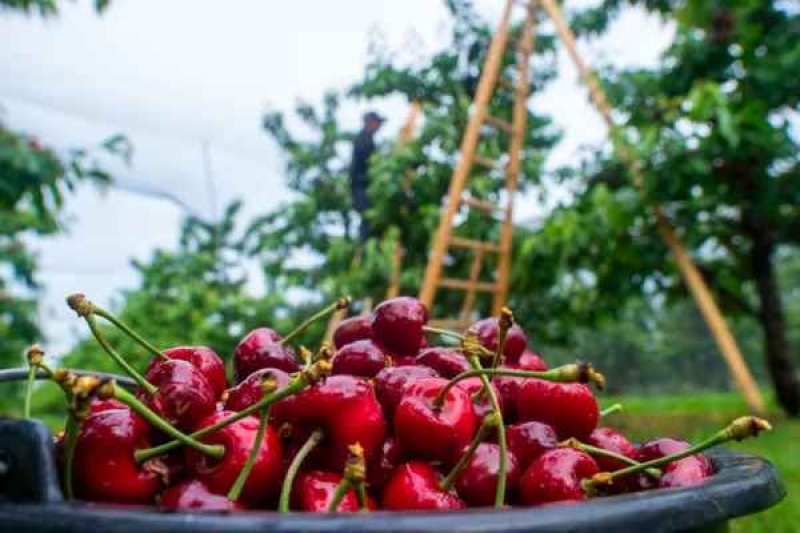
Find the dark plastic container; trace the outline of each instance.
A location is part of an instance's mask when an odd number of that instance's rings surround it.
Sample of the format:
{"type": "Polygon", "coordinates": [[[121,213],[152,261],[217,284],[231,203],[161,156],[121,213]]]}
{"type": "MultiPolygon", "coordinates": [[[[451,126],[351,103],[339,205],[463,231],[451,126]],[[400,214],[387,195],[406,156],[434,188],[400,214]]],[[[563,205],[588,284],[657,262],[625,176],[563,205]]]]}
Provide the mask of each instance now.
{"type": "Polygon", "coordinates": [[[649,533],[687,531],[726,531],[728,520],[770,508],[784,497],[785,490],[774,467],[765,460],[746,454],[718,451],[709,454],[717,470],[716,475],[703,485],[684,489],[658,490],[637,494],[596,499],[580,504],[503,510],[475,510],[441,513],[394,513],[382,512],[348,515],[286,514],[255,512],[232,514],[168,513],[145,507],[135,508],[83,503],[65,502],[61,493],[54,464],[52,438],[46,427],[37,421],[0,419],[0,532],[65,532],[94,531],[127,533],[164,532],[180,533],[233,532],[399,531],[472,532],[612,532],[645,531],[649,533]]]}

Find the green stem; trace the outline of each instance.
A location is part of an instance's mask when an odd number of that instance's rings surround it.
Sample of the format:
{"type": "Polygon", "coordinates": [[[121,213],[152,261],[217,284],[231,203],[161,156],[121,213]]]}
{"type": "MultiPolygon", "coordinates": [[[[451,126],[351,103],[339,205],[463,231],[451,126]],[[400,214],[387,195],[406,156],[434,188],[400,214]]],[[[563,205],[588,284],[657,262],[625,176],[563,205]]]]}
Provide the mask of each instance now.
{"type": "Polygon", "coordinates": [[[221,445],[210,445],[200,442],[191,436],[188,436],[175,428],[163,419],[132,394],[117,385],[113,385],[114,397],[128,406],[153,426],[178,441],[214,458],[221,458],[225,452],[225,448],[221,445]]]}
{"type": "Polygon", "coordinates": [[[329,305],[308,318],[278,342],[279,345],[284,346],[303,332],[311,325],[317,321],[325,318],[332,314],[337,310],[345,308],[350,304],[350,297],[344,297],[329,305]]]}
{"type": "Polygon", "coordinates": [[[154,394],[157,390],[155,386],[150,383],[136,370],[120,355],[109,345],[97,326],[95,319],[92,315],[87,315],[85,319],[92,333],[100,345],[117,364],[122,367],[125,372],[143,389],[150,395],[154,394]]]}
{"type": "Polygon", "coordinates": [[[234,502],[238,500],[255,463],[263,441],[264,436],[268,427],[269,407],[265,407],[262,412],[259,425],[252,449],[251,449],[245,464],[230,490],[227,496],[229,500],[234,502]]]}
{"type": "Polygon", "coordinates": [[[490,413],[485,416],[482,424],[470,444],[468,448],[461,456],[456,464],[452,468],[444,479],[440,483],[440,488],[447,492],[453,485],[474,454],[478,447],[487,437],[490,430],[496,427],[496,414],[490,413]]]}
{"type": "Polygon", "coordinates": [[[602,418],[614,413],[618,412],[623,410],[623,405],[620,403],[616,403],[600,411],[600,417],[602,418]]]}
{"type": "Polygon", "coordinates": [[[290,497],[295,478],[302,464],[306,458],[316,446],[320,443],[323,438],[323,434],[321,430],[315,430],[308,439],[298,451],[287,470],[281,489],[278,510],[280,512],[289,512],[290,497]]]}
{"type": "Polygon", "coordinates": [[[339,484],[336,489],[334,493],[327,509],[327,513],[336,512],[344,497],[346,496],[347,492],[353,488],[350,480],[346,477],[344,477],[339,484]]]}
{"type": "Polygon", "coordinates": [[[356,490],[356,494],[360,512],[369,512],[368,500],[365,483],[362,482],[357,485],[356,490]]]}
{"type": "Polygon", "coordinates": [[[463,341],[464,337],[463,335],[453,331],[443,329],[430,326],[423,326],[423,331],[429,333],[437,334],[443,336],[455,339],[459,341],[463,341]]]}
{"type": "Polygon", "coordinates": [[[155,356],[164,360],[169,360],[169,358],[124,322],[106,310],[96,306],[93,306],[93,313],[109,321],[133,340],[145,349],[155,356]]]}
{"type": "MultiPolygon", "coordinates": [[[[197,439],[217,431],[250,415],[259,411],[272,404],[298,392],[307,386],[309,382],[306,376],[302,372],[296,379],[285,387],[266,396],[260,401],[210,426],[208,426],[188,435],[189,439],[197,439]]],[[[166,453],[175,449],[186,443],[178,439],[151,448],[138,450],[135,453],[136,461],[142,462],[161,454],[166,453]]]]}
{"type": "Polygon", "coordinates": [[[80,426],[74,416],[70,413],[67,418],[65,426],[64,445],[64,486],[67,499],[71,500],[74,499],[73,482],[73,467],[75,451],[78,439],[78,434],[80,426]]]}
{"type": "MultiPolygon", "coordinates": [[[[499,459],[498,476],[495,497],[495,508],[502,508],[505,504],[508,464],[508,453],[505,428],[499,401],[494,389],[490,384],[486,374],[480,374],[480,378],[490,400],[496,419],[497,436],[500,455],[499,459]]],[[[479,358],[474,355],[467,359],[476,371],[483,370],[479,358]]]]}
{"type": "MultiPolygon", "coordinates": [[[[569,439],[568,444],[569,447],[576,448],[589,454],[595,456],[600,456],[610,458],[631,466],[639,466],[640,462],[618,453],[581,442],[574,439],[569,439]]],[[[661,477],[661,473],[658,469],[650,468],[645,470],[645,473],[650,476],[657,479],[661,477]]]]}
{"type": "Polygon", "coordinates": [[[24,403],[23,414],[24,418],[28,419],[31,418],[31,408],[34,385],[38,369],[37,365],[31,365],[29,366],[26,384],[26,389],[24,403]]]}

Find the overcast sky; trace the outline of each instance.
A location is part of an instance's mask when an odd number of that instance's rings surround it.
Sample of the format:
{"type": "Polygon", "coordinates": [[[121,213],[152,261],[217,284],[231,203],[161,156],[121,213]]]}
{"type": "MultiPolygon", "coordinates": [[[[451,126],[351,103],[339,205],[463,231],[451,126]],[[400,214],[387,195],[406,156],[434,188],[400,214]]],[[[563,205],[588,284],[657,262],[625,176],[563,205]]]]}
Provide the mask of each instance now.
{"type": "MultiPolygon", "coordinates": [[[[260,116],[267,107],[289,111],[299,98],[318,101],[325,88],[347,86],[364,71],[369,35],[381,31],[392,49],[402,48],[413,32],[418,53],[431,52],[448,41],[446,10],[439,0],[359,0],[280,2],[273,0],[114,0],[105,15],[97,17],[86,2],[63,3],[62,14],[57,20],[43,21],[0,12],[0,119],[9,126],[35,134],[58,149],[93,146],[112,134],[123,133],[132,140],[135,151],[131,168],[114,165],[115,177],[126,190],[156,190],[176,198],[194,212],[213,217],[230,199],[244,198],[246,216],[265,212],[289,197],[283,181],[282,157],[260,128],[260,116]]],[[[63,295],[80,289],[104,306],[123,288],[135,286],[137,279],[129,264],[131,257],[146,258],[154,248],[174,245],[183,211],[176,204],[117,189],[102,192],[86,186],[68,201],[68,233],[33,242],[41,261],[40,277],[46,288],[41,315],[51,351],[66,350],[82,330],[63,304],[63,295]]],[[[603,126],[586,101],[571,65],[562,54],[559,77],[546,93],[532,100],[531,105],[550,114],[567,135],[549,164],[567,161],[581,144],[602,142],[603,126]]],[[[651,65],[670,38],[671,27],[630,9],[603,40],[583,44],[589,59],[626,65],[651,65]]],[[[400,99],[372,104],[390,118],[382,134],[391,135],[400,127],[407,109],[400,99]]],[[[502,0],[477,0],[479,11],[495,22],[503,4],[502,0]]],[[[364,107],[350,104],[341,113],[346,124],[356,127],[364,107]]],[[[521,219],[538,213],[535,203],[522,199],[516,213],[521,219]]],[[[567,2],[567,6],[586,5],[586,1],[567,2]]]]}

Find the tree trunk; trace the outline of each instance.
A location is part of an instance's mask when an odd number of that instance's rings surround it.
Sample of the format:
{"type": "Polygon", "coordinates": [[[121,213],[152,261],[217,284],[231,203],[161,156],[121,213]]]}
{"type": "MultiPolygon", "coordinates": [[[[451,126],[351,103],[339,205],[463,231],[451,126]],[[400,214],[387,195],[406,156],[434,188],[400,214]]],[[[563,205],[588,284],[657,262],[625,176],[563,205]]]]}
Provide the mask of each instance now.
{"type": "Polygon", "coordinates": [[[773,262],[774,245],[770,236],[765,231],[757,231],[752,234],[751,262],[760,302],[758,317],[762,327],[767,368],[776,393],[777,400],[787,413],[792,416],[800,416],[800,381],[794,367],[786,335],[784,318],[780,299],[780,295],[773,262]]]}

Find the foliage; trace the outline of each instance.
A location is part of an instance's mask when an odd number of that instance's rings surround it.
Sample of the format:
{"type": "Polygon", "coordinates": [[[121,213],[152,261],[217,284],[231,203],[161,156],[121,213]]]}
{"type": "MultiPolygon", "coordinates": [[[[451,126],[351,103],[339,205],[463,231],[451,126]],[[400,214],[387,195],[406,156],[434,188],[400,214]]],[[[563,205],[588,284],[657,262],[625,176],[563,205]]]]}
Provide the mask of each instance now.
{"type": "MultiPolygon", "coordinates": [[[[0,0],[0,10],[6,9],[18,11],[28,15],[36,14],[45,18],[59,15],[60,3],[58,0],[0,0]]],[[[93,0],[93,6],[96,12],[101,13],[105,11],[111,3],[111,0],[93,0]]]]}

